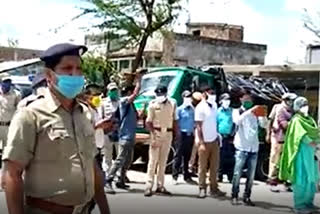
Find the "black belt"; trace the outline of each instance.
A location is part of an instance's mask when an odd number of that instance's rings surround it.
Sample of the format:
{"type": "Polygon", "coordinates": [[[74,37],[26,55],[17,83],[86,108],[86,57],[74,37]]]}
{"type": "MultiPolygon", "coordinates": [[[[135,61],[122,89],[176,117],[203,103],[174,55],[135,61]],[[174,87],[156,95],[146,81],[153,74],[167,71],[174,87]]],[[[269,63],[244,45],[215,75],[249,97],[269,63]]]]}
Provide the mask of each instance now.
{"type": "Polygon", "coordinates": [[[181,131],[181,134],[187,136],[193,136],[193,132],[187,132],[181,131]]]}
{"type": "Polygon", "coordinates": [[[72,214],[74,209],[74,206],[70,206],[62,205],[47,201],[43,200],[43,199],[27,196],[26,199],[26,204],[31,207],[34,208],[39,209],[46,212],[60,214],[72,214]]]}
{"type": "MultiPolygon", "coordinates": [[[[166,128],[165,131],[168,132],[173,132],[173,129],[171,128],[166,128]]],[[[157,131],[160,131],[161,133],[162,129],[163,128],[156,127],[153,128],[157,131]]]]}
{"type": "Polygon", "coordinates": [[[0,126],[9,126],[10,124],[10,122],[8,122],[0,121],[0,126]]]}

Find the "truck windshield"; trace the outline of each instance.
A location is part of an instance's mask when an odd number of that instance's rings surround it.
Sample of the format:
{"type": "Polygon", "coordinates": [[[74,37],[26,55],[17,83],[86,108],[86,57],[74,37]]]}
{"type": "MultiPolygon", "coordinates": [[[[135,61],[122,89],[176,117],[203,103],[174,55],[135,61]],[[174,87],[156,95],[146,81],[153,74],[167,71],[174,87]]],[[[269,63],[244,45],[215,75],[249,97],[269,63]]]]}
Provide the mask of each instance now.
{"type": "Polygon", "coordinates": [[[164,85],[168,87],[168,94],[171,94],[171,92],[176,84],[178,74],[175,70],[175,72],[171,72],[165,71],[167,72],[156,72],[144,75],[142,79],[141,86],[140,94],[141,94],[145,96],[155,96],[154,90],[160,85],[164,85]]]}

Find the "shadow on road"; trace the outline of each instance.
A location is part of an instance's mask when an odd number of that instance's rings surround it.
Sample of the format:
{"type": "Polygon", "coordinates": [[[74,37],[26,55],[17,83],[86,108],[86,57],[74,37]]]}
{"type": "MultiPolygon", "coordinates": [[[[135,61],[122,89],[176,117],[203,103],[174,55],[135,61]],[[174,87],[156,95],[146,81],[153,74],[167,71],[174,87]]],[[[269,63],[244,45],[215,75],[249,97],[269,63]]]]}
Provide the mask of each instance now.
{"type": "Polygon", "coordinates": [[[255,201],[256,207],[257,207],[267,210],[271,210],[275,212],[283,212],[292,213],[292,207],[283,205],[279,205],[268,202],[262,201],[255,201]]]}

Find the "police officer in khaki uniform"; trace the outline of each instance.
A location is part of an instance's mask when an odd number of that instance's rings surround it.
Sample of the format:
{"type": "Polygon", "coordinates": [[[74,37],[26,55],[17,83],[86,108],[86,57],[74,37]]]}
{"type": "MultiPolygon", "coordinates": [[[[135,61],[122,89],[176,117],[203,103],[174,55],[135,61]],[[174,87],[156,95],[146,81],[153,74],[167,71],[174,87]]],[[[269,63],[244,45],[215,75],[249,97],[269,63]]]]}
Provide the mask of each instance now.
{"type": "Polygon", "coordinates": [[[44,96],[45,92],[46,92],[47,84],[46,80],[45,73],[41,72],[36,75],[32,82],[31,89],[32,87],[32,94],[26,97],[19,102],[17,108],[18,109],[22,108],[26,106],[32,102],[40,96],[44,96]]]}
{"type": "MultiPolygon", "coordinates": [[[[9,126],[15,111],[16,111],[18,103],[20,102],[21,98],[21,97],[20,93],[13,89],[11,79],[4,79],[0,84],[1,85],[0,90],[0,142],[1,148],[0,146],[1,151],[5,146],[7,138],[8,130],[9,126]]],[[[1,167],[1,162],[0,165],[1,167]]]]}
{"type": "Polygon", "coordinates": [[[90,202],[94,197],[102,214],[110,213],[107,200],[103,190],[103,175],[95,161],[97,150],[94,143],[94,134],[93,119],[87,105],[76,100],[76,96],[81,92],[85,82],[82,72],[80,55],[88,49],[84,46],[78,46],[66,43],[53,46],[46,51],[41,58],[45,63],[48,88],[47,93],[16,113],[9,128],[8,141],[3,154],[4,167],[2,187],[5,190],[9,214],[87,214],[90,202]],[[24,172],[24,179],[21,178],[24,172]]]}
{"type": "Polygon", "coordinates": [[[167,97],[167,87],[163,86],[158,86],[155,91],[156,95],[156,99],[152,100],[149,105],[148,112],[148,116],[146,122],[147,128],[149,129],[151,137],[151,143],[149,149],[149,160],[147,174],[147,186],[144,195],[147,197],[152,196],[152,188],[154,183],[154,179],[156,168],[157,170],[157,185],[156,194],[172,195],[164,187],[165,172],[166,166],[167,161],[173,139],[175,138],[177,133],[176,116],[176,103],[172,100],[167,97]]]}

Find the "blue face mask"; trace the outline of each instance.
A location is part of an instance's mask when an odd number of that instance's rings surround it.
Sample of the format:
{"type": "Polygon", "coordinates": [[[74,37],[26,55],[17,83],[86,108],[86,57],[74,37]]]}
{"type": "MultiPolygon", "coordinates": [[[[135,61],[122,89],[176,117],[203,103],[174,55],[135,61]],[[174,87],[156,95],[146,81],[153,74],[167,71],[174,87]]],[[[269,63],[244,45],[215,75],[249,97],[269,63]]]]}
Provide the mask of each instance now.
{"type": "Polygon", "coordinates": [[[57,80],[56,89],[64,96],[69,99],[73,99],[78,95],[80,94],[84,86],[85,82],[84,76],[78,76],[60,75],[55,75],[57,76],[57,80]]]}
{"type": "Polygon", "coordinates": [[[11,84],[9,83],[2,83],[1,85],[1,89],[4,94],[5,94],[9,92],[11,88],[11,84]]]}

